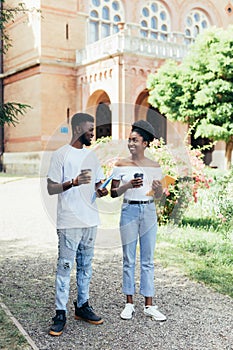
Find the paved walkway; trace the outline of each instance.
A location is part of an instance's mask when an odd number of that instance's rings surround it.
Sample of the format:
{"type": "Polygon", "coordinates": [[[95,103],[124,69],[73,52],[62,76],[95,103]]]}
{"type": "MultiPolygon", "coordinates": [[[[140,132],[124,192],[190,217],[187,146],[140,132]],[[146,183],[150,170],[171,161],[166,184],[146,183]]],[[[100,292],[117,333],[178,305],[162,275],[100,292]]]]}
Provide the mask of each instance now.
{"type": "MultiPolygon", "coordinates": [[[[41,191],[41,181],[37,178],[12,178],[0,177],[0,251],[1,255],[0,284],[1,290],[5,295],[4,300],[10,310],[28,333],[40,350],[52,350],[91,349],[112,350],[133,349],[144,350],[149,349],[168,350],[172,349],[181,350],[233,350],[232,320],[233,300],[226,296],[216,293],[200,284],[192,282],[173,269],[164,269],[156,263],[156,301],[159,307],[167,316],[167,321],[163,323],[153,321],[143,315],[143,301],[140,295],[135,295],[136,313],[132,321],[124,321],[120,319],[119,315],[124,303],[124,299],[121,293],[121,251],[117,223],[118,219],[110,217],[99,231],[93,268],[93,277],[91,287],[91,298],[94,308],[104,317],[105,323],[98,327],[74,320],[73,313],[72,298],[75,298],[75,287],[74,274],[71,284],[71,297],[66,331],[61,337],[53,338],[47,334],[48,327],[54,312],[54,284],[55,266],[57,251],[57,239],[53,220],[54,210],[54,205],[44,205],[47,201],[45,192],[41,191]],[[18,306],[17,301],[25,298],[25,304],[18,306]],[[29,283],[25,291],[25,283],[29,283]]],[[[101,207],[104,213],[109,205],[107,201],[101,207]]],[[[117,217],[119,205],[114,210],[117,217]]],[[[137,270],[137,288],[139,278],[137,270]]]]}

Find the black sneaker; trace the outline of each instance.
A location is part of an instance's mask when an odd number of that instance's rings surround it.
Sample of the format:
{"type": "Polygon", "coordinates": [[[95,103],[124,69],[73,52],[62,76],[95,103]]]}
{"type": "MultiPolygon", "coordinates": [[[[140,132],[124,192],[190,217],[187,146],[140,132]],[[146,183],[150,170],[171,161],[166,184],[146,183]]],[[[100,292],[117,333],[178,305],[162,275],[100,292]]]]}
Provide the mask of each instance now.
{"type": "Polygon", "coordinates": [[[88,301],[81,306],[83,307],[77,307],[77,303],[78,302],[74,301],[75,311],[75,319],[80,320],[80,319],[90,323],[93,324],[98,325],[103,323],[103,319],[95,314],[92,307],[90,305],[89,307],[88,301]]]}
{"type": "Polygon", "coordinates": [[[60,336],[62,333],[66,323],[66,314],[64,310],[56,310],[56,316],[53,318],[52,319],[54,323],[53,324],[50,328],[49,333],[50,335],[55,336],[60,336]]]}

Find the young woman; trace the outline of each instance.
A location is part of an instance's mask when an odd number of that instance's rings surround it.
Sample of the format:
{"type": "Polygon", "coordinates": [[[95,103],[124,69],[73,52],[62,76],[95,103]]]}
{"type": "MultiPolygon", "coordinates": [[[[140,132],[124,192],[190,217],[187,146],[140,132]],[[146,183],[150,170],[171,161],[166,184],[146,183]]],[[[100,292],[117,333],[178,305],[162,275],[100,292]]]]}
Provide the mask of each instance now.
{"type": "Polygon", "coordinates": [[[116,163],[113,172],[113,178],[111,186],[111,197],[124,196],[121,212],[120,225],[120,229],[123,253],[123,292],[126,296],[126,304],[124,309],[121,314],[121,319],[131,319],[135,310],[133,299],[135,292],[135,278],[136,250],[138,239],[140,244],[140,294],[145,297],[144,314],[156,320],[165,321],[166,317],[158,310],[157,306],[152,306],[152,299],[154,295],[154,253],[156,240],[157,224],[157,219],[154,199],[162,196],[162,186],[160,181],[162,177],[162,172],[158,163],[147,158],[144,154],[146,148],[154,138],[154,130],[151,124],[143,120],[139,120],[132,125],[132,129],[128,141],[128,148],[130,152],[130,156],[120,160],[116,163]]]}

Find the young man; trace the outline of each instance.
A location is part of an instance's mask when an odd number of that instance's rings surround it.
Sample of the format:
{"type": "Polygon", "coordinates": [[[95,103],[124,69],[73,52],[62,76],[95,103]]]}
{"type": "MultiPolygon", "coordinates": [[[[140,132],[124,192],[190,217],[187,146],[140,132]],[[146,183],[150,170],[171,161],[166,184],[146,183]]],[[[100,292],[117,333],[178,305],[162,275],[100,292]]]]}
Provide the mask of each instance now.
{"type": "Polygon", "coordinates": [[[96,203],[91,200],[96,189],[97,191],[97,196],[101,197],[108,194],[107,189],[98,189],[104,177],[100,164],[94,152],[84,146],[90,146],[93,137],[94,123],[94,119],[91,115],[84,113],[77,113],[72,118],[72,138],[70,143],[60,148],[53,153],[48,173],[48,179],[47,188],[50,195],[58,194],[57,213],[58,255],[56,278],[56,314],[53,320],[53,324],[49,331],[49,335],[58,336],[62,334],[66,321],[67,304],[69,296],[70,275],[75,259],[77,267],[76,275],[77,285],[77,301],[74,301],[76,319],[82,319],[93,324],[99,324],[103,323],[102,317],[97,316],[88,302],[89,296],[89,286],[92,274],[92,259],[94,255],[94,246],[99,218],[96,203]]]}

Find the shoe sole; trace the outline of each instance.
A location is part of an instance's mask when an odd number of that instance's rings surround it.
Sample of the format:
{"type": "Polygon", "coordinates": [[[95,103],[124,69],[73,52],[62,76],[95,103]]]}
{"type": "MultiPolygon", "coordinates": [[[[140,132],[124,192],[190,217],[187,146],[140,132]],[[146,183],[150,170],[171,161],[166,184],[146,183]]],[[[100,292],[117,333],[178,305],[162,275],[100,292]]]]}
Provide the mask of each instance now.
{"type": "Polygon", "coordinates": [[[88,322],[88,323],[96,325],[103,324],[104,320],[103,322],[103,319],[99,320],[100,321],[95,321],[83,318],[79,316],[76,316],[76,314],[74,318],[77,320],[82,320],[88,322]]]}
{"type": "Polygon", "coordinates": [[[131,317],[128,318],[120,316],[122,318],[120,319],[127,320],[131,320],[133,318],[131,317]]]}
{"type": "Polygon", "coordinates": [[[125,317],[121,315],[120,314],[121,319],[126,320],[131,320],[133,317],[134,313],[134,311],[130,317],[125,317]]]}
{"type": "Polygon", "coordinates": [[[150,317],[154,320],[162,322],[166,321],[166,318],[164,319],[165,318],[161,319],[157,318],[154,316],[148,314],[144,314],[148,317],[150,317]]]}
{"type": "Polygon", "coordinates": [[[64,327],[62,331],[58,332],[53,331],[51,330],[49,331],[49,335],[56,336],[60,336],[62,334],[65,327],[64,327]]]}

